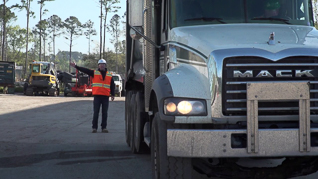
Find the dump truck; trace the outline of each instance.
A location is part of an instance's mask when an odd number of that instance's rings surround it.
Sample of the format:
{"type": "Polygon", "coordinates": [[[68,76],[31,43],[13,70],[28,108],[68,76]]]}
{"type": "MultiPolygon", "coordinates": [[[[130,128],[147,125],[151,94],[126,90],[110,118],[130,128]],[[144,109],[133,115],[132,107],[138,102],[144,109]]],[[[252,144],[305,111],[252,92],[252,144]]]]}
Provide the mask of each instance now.
{"type": "Polygon", "coordinates": [[[153,174],[153,178],[192,178],[192,170],[208,176],[226,178],[287,178],[317,172],[318,140],[318,33],[314,26],[312,0],[224,0],[220,1],[208,0],[127,0],[126,33],[126,72],[125,131],[127,144],[133,153],[142,153],[150,151],[153,174]],[[245,160],[252,159],[254,164],[263,159],[277,159],[282,161],[272,168],[250,167],[238,163],[241,159],[245,160]],[[268,15],[268,11],[276,12],[273,16],[268,15]]]}
{"type": "Polygon", "coordinates": [[[6,94],[6,93],[10,94],[14,94],[15,84],[14,86],[15,80],[15,62],[0,61],[0,86],[3,87],[3,93],[6,94]]]}
{"type": "Polygon", "coordinates": [[[30,71],[28,79],[24,86],[24,94],[28,96],[39,95],[41,95],[58,96],[60,92],[59,83],[59,81],[57,77],[57,72],[55,68],[55,64],[53,62],[33,61],[29,66],[30,71]]]}

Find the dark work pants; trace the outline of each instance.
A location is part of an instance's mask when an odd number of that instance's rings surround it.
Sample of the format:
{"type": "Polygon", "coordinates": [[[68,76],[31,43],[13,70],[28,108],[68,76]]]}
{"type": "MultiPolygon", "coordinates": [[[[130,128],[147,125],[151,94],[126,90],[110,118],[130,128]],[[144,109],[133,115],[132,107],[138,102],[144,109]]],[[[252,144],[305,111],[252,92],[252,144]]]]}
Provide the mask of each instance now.
{"type": "Polygon", "coordinates": [[[102,106],[102,117],[101,128],[104,129],[106,128],[107,124],[107,118],[109,102],[109,96],[105,96],[97,95],[99,96],[94,96],[94,100],[93,104],[94,112],[92,124],[92,128],[94,129],[98,129],[98,120],[100,108],[101,104],[102,106]]]}

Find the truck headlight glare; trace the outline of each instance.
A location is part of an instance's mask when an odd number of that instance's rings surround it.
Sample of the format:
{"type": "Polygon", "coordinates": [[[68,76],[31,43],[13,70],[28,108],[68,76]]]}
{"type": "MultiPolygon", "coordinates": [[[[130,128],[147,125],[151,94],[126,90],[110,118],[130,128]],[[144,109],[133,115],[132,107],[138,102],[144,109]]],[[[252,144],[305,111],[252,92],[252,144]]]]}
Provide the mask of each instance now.
{"type": "Polygon", "coordinates": [[[164,100],[164,111],[165,115],[182,116],[188,115],[189,116],[206,116],[207,114],[207,109],[206,102],[205,100],[197,99],[193,99],[175,98],[168,98],[164,100]]]}
{"type": "Polygon", "coordinates": [[[180,103],[179,101],[178,107],[177,105],[178,111],[182,114],[187,114],[192,110],[192,106],[190,102],[186,101],[181,101],[180,103]]]}
{"type": "Polygon", "coordinates": [[[167,104],[166,107],[167,111],[171,113],[175,112],[177,108],[175,103],[171,102],[167,104]]]}

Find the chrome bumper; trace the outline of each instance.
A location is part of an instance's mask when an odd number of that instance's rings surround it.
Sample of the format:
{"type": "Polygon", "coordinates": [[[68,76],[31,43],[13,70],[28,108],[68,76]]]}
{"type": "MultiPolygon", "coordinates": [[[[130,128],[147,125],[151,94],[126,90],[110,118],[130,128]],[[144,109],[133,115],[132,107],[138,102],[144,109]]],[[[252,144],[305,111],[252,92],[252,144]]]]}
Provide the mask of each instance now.
{"type": "MultiPolygon", "coordinates": [[[[258,152],[254,153],[249,153],[247,148],[231,148],[231,134],[246,134],[247,130],[187,130],[169,129],[167,132],[167,148],[168,156],[183,157],[254,157],[296,156],[318,156],[318,147],[310,147],[308,151],[300,152],[300,146],[299,129],[262,129],[258,130],[259,134],[258,152]]],[[[311,129],[311,132],[318,132],[318,128],[316,129],[311,129]]]]}

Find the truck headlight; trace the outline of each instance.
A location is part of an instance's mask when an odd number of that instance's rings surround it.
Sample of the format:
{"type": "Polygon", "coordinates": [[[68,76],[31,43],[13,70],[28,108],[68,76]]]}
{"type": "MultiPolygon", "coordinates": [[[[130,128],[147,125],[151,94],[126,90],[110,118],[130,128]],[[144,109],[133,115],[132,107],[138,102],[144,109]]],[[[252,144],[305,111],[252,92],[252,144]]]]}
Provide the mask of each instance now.
{"type": "Polygon", "coordinates": [[[174,98],[173,98],[168,98],[164,100],[164,111],[165,115],[183,116],[187,115],[188,116],[206,116],[207,114],[207,109],[206,102],[205,100],[195,99],[174,98]]]}

